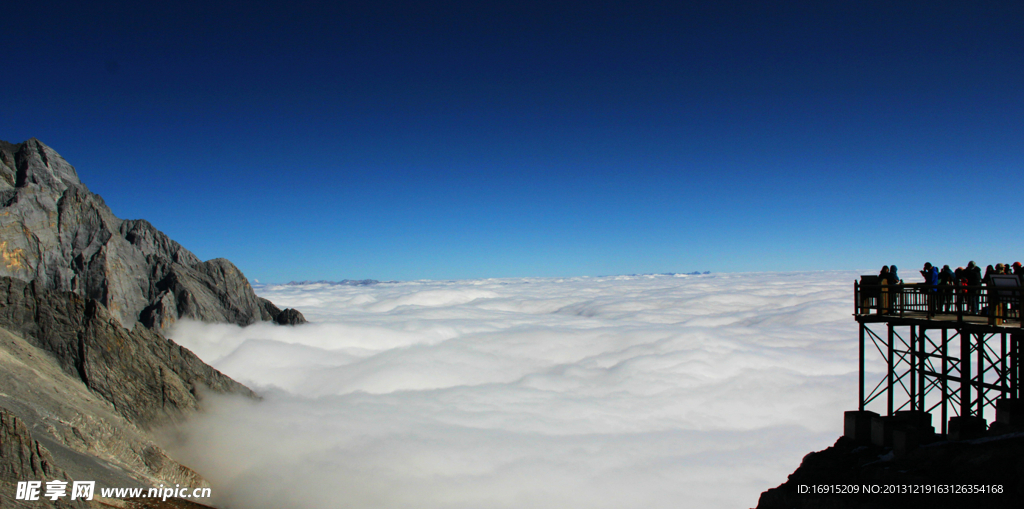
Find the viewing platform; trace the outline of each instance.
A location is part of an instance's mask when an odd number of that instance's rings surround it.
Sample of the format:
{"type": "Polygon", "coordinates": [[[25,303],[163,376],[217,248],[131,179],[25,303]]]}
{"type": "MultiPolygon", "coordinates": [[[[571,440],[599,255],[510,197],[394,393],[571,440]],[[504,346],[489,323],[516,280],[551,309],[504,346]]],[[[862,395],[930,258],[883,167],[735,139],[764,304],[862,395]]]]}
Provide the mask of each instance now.
{"type": "Polygon", "coordinates": [[[981,326],[988,325],[1003,328],[1021,328],[1021,290],[1017,276],[1000,275],[991,277],[992,285],[970,286],[909,284],[886,285],[881,283],[877,276],[862,276],[861,281],[855,283],[855,317],[859,323],[902,322],[906,320],[905,325],[921,325],[936,322],[955,322],[981,326]]]}
{"type": "Polygon", "coordinates": [[[939,433],[950,439],[978,437],[1002,427],[1021,427],[1024,423],[1021,358],[1024,342],[1022,289],[1016,275],[995,275],[981,286],[907,284],[885,285],[878,276],[863,276],[854,285],[855,318],[859,325],[859,408],[846,414],[846,435],[859,441],[894,447],[898,452],[935,438],[932,416],[940,418],[939,433]],[[867,380],[882,373],[881,381],[867,380]]]}

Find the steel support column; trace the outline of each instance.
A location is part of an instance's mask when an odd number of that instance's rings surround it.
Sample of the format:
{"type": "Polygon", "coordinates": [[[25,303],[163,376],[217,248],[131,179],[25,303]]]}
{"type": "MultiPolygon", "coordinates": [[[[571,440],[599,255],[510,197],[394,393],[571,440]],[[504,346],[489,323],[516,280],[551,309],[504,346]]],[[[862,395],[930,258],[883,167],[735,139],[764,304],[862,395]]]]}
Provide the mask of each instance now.
{"type": "Polygon", "coordinates": [[[925,404],[925,396],[927,391],[925,373],[925,366],[926,354],[925,342],[927,338],[924,332],[924,327],[918,328],[918,340],[917,370],[918,382],[917,380],[918,393],[917,410],[923,411],[927,411],[925,404]]]}
{"type": "Polygon", "coordinates": [[[941,371],[942,375],[941,384],[941,433],[946,435],[947,431],[948,412],[947,407],[949,402],[948,387],[949,370],[948,355],[948,329],[944,328],[941,331],[941,371]]]}
{"type": "Polygon", "coordinates": [[[983,411],[985,398],[984,377],[985,370],[984,363],[984,350],[985,340],[983,334],[977,333],[977,340],[975,348],[977,353],[977,374],[975,377],[977,381],[977,400],[976,415],[983,418],[983,411]]]}
{"type": "Polygon", "coordinates": [[[887,324],[887,362],[888,366],[887,383],[887,415],[890,416],[894,415],[894,372],[895,368],[894,363],[894,333],[892,324],[887,324]]]}
{"type": "Polygon", "coordinates": [[[971,334],[961,331],[960,336],[960,416],[965,417],[971,415],[971,371],[970,342],[971,334]]]}
{"type": "Polygon", "coordinates": [[[917,341],[916,327],[911,324],[910,329],[909,344],[907,348],[906,358],[909,362],[909,376],[910,387],[908,396],[909,398],[909,410],[917,410],[916,406],[917,402],[917,394],[918,390],[916,373],[917,369],[916,349],[917,341]]]}
{"type": "Polygon", "coordinates": [[[858,411],[865,411],[865,326],[862,322],[859,327],[859,406],[858,411]]]}

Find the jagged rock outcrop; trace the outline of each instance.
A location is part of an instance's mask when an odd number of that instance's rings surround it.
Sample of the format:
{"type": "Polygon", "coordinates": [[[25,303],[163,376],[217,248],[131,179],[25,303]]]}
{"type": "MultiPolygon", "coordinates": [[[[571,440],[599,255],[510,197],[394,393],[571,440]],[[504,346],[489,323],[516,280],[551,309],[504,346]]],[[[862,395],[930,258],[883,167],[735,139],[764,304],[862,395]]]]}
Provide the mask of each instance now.
{"type": "Polygon", "coordinates": [[[260,304],[263,320],[273,321],[281,325],[296,325],[308,322],[299,311],[291,308],[286,308],[285,310],[281,310],[267,299],[262,298],[258,298],[260,304]]]}
{"type": "Polygon", "coordinates": [[[98,300],[123,326],[130,327],[138,321],[151,328],[165,329],[180,318],[247,325],[263,320],[286,322],[270,315],[240,271],[227,260],[217,259],[204,262],[144,220],[122,220],[116,217],[102,199],[82,184],[74,168],[48,146],[33,138],[20,144],[0,143],[0,275],[27,281],[40,281],[47,289],[73,292],[85,298],[98,300]]]}
{"type": "Polygon", "coordinates": [[[297,310],[289,308],[279,313],[275,319],[275,322],[281,325],[295,325],[303,323],[306,323],[304,316],[297,310]]]}

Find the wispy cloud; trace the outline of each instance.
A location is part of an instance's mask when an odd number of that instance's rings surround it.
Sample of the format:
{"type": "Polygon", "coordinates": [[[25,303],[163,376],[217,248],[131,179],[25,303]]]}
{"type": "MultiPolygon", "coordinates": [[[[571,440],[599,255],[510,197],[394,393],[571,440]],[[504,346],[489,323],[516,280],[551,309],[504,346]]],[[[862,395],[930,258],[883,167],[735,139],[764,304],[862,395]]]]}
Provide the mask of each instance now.
{"type": "Polygon", "coordinates": [[[281,306],[296,307],[315,323],[296,327],[181,324],[170,335],[226,373],[266,395],[262,402],[220,401],[180,430],[180,455],[217,485],[221,502],[240,507],[582,507],[750,507],[761,491],[783,482],[805,452],[826,446],[841,432],[842,411],[856,407],[856,328],[850,314],[852,272],[671,276],[404,282],[361,287],[324,285],[268,286],[261,293],[281,306]]]}

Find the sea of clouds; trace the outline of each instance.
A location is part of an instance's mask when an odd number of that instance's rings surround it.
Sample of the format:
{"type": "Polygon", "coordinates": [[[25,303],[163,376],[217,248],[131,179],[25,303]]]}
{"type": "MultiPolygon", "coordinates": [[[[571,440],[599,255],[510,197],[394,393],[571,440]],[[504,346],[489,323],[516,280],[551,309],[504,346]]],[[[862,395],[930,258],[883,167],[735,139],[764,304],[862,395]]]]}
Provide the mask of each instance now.
{"type": "Polygon", "coordinates": [[[169,335],[227,374],[262,394],[262,402],[209,396],[207,411],[179,428],[172,452],[212,481],[216,503],[237,508],[609,508],[753,508],[761,492],[784,482],[806,453],[829,446],[842,432],[842,412],[857,407],[857,336],[852,303],[855,272],[820,272],[419,281],[357,286],[319,284],[263,286],[256,291],[279,306],[299,308],[312,323],[294,327],[261,324],[248,327],[181,322],[169,335]]]}

